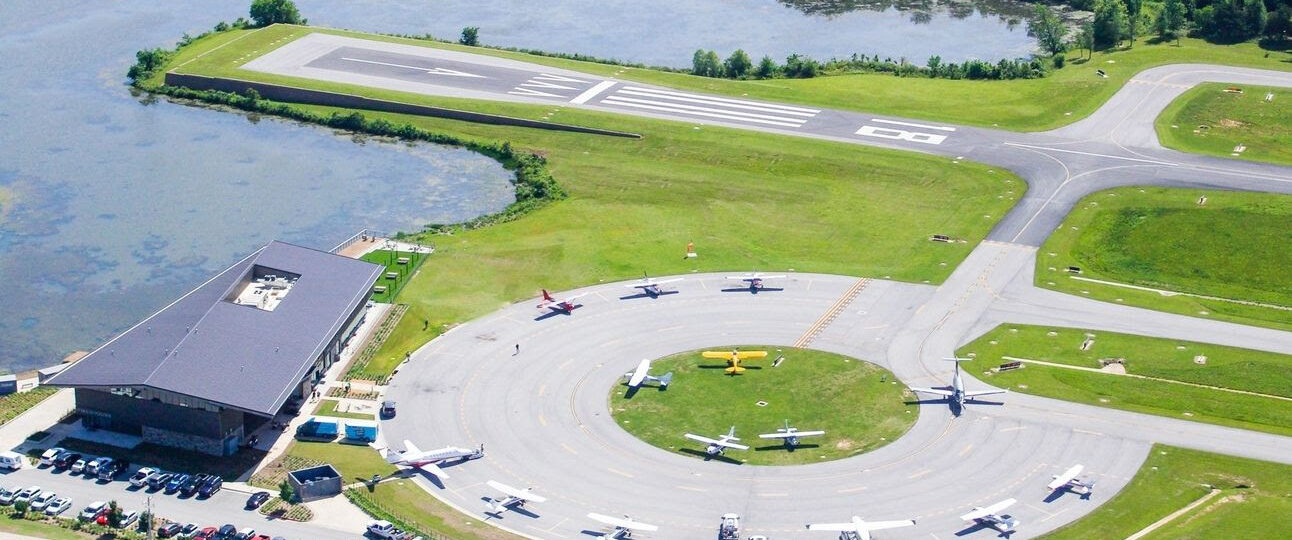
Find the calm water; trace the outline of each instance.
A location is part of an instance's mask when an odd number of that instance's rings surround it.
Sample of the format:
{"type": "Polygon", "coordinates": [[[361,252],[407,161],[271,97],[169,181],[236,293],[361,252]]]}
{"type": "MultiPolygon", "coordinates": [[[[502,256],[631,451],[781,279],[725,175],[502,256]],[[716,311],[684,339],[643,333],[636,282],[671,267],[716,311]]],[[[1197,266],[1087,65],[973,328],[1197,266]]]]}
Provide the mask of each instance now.
{"type": "MultiPolygon", "coordinates": [[[[456,221],[502,208],[513,199],[507,173],[492,160],[457,149],[355,140],[328,130],[133,96],[122,78],[139,47],[170,46],[178,36],[245,14],[249,0],[186,2],[55,2],[11,0],[0,7],[0,200],[5,200],[0,223],[0,369],[15,371],[51,364],[73,350],[91,348],[155,310],[272,238],[327,249],[366,225],[382,230],[414,230],[424,223],[456,221]]],[[[1034,45],[1017,22],[1023,12],[1017,4],[915,2],[899,5],[851,1],[697,0],[553,0],[541,3],[516,1],[298,0],[301,10],[315,24],[370,30],[455,37],[463,26],[477,25],[485,43],[589,54],[653,64],[685,66],[697,46],[725,53],[740,47],[756,57],[767,54],[779,59],[796,52],[818,58],[863,53],[922,60],[935,53],[950,61],[1024,56],[1034,45]]]]}

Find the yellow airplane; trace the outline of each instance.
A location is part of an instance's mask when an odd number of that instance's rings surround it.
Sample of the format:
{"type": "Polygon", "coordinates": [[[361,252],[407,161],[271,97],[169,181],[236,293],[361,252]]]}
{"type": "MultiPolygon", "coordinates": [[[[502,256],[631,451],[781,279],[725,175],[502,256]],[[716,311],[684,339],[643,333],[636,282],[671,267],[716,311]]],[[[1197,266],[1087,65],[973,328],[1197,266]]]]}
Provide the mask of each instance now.
{"type": "Polygon", "coordinates": [[[762,358],[767,356],[767,351],[743,351],[733,350],[731,351],[705,351],[701,353],[704,358],[719,359],[726,359],[729,367],[725,368],[725,373],[729,375],[742,374],[746,369],[740,366],[741,360],[755,358],[762,358]]]}

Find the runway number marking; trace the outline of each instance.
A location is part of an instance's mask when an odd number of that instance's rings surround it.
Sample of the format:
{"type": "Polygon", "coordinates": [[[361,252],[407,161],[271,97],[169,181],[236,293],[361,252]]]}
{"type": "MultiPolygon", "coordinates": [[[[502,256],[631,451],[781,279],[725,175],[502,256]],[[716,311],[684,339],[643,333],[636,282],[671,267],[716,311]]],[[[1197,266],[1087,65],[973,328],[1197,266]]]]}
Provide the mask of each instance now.
{"type": "Polygon", "coordinates": [[[854,133],[857,135],[920,143],[937,145],[946,140],[947,136],[943,135],[934,134],[874,126],[864,125],[854,133]]]}
{"type": "Polygon", "coordinates": [[[890,120],[871,118],[872,122],[894,125],[941,131],[952,132],[956,131],[956,128],[947,126],[938,126],[890,120]]]}

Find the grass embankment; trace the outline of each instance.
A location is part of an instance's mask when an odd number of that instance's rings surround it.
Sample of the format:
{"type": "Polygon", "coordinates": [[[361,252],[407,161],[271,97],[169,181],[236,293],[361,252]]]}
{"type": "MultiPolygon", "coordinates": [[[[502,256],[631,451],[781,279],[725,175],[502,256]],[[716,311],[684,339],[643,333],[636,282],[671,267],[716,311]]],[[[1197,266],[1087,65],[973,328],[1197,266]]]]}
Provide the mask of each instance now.
{"type": "Polygon", "coordinates": [[[337,408],[340,402],[336,400],[330,400],[326,399],[321,401],[313,415],[366,420],[375,420],[375,415],[366,413],[338,412],[337,408]]]}
{"type": "Polygon", "coordinates": [[[1282,329],[1292,329],[1292,311],[1238,302],[1259,303],[1287,307],[1292,306],[1292,289],[1288,288],[1287,270],[1292,260],[1292,196],[1262,193],[1128,187],[1094,193],[1081,200],[1041,248],[1037,258],[1036,285],[1088,297],[1171,312],[1282,329]],[[1087,281],[1078,278],[1096,279],[1169,291],[1227,299],[1232,301],[1201,298],[1182,294],[1170,295],[1087,281]],[[1070,265],[1082,268],[1079,276],[1065,271],[1070,265]],[[1205,196],[1205,204],[1197,204],[1205,196]]]}
{"type": "MultiPolygon", "coordinates": [[[[1005,356],[1087,368],[1102,368],[1102,359],[1122,359],[1126,374],[1284,397],[1292,400],[1292,356],[1200,343],[1077,329],[1004,324],[956,351],[958,356],[975,355],[975,360],[964,367],[977,376],[1008,361],[1005,356]],[[1081,349],[1088,339],[1093,340],[1085,350],[1081,349]],[[1194,361],[1203,355],[1205,364],[1194,361]]],[[[1036,364],[1025,364],[1025,368],[984,375],[984,381],[1010,390],[1107,407],[1292,436],[1292,401],[1161,381],[1036,364]]]]}
{"type": "MultiPolygon", "coordinates": [[[[916,420],[919,410],[904,403],[910,394],[889,371],[868,362],[821,351],[786,348],[783,353],[786,359],[776,368],[771,365],[777,356],[776,347],[738,346],[740,350],[769,350],[768,358],[744,361],[745,374],[732,376],[724,374],[725,361],[703,358],[695,350],[654,361],[650,374],[674,373],[673,382],[664,392],[646,384],[628,398],[625,384],[616,384],[609,393],[609,408],[618,425],[642,440],[657,447],[695,457],[705,457],[704,445],[682,437],[688,432],[716,439],[734,424],[743,443],[751,447],[750,451],[731,451],[722,458],[754,465],[791,465],[839,459],[874,450],[903,435],[916,420]],[[800,430],[825,430],[824,436],[803,438],[798,449],[788,452],[780,441],[758,439],[758,433],[774,433],[787,421],[800,430]]],[[[712,350],[729,351],[732,347],[719,347],[712,350]]]]}
{"type": "Polygon", "coordinates": [[[1144,538],[1155,540],[1217,538],[1292,538],[1292,520],[1276,517],[1292,515],[1292,466],[1165,446],[1157,444],[1132,481],[1114,498],[1083,518],[1041,538],[1045,540],[1072,540],[1094,538],[1126,538],[1204,496],[1214,487],[1219,493],[1197,508],[1167,523],[1144,538]]]}
{"type": "MultiPolygon", "coordinates": [[[[83,540],[99,538],[99,535],[75,531],[51,523],[37,522],[13,517],[7,513],[0,520],[0,531],[9,533],[50,540],[83,540]]],[[[75,505],[71,510],[81,511],[75,505]]]]}
{"type": "Polygon", "coordinates": [[[426,260],[426,254],[402,251],[384,250],[378,250],[362,255],[361,260],[385,266],[385,271],[375,285],[386,287],[385,291],[379,293],[374,292],[371,297],[373,301],[383,303],[391,303],[403,287],[417,271],[422,262],[426,260]],[[402,258],[406,258],[409,262],[403,263],[398,262],[402,258]],[[388,277],[390,273],[394,273],[397,277],[393,278],[388,277]]]}
{"type": "Polygon", "coordinates": [[[1288,165],[1292,165],[1292,89],[1275,87],[1251,86],[1240,86],[1242,93],[1226,92],[1234,85],[1215,83],[1198,85],[1179,97],[1164,110],[1156,121],[1156,131],[1163,146],[1183,151],[1288,165]],[[1240,145],[1247,147],[1237,154],[1235,148],[1240,145]],[[1268,94],[1274,95],[1272,101],[1265,101],[1268,94]]]}
{"type": "Polygon", "coordinates": [[[0,397],[0,425],[4,424],[35,406],[54,394],[59,389],[51,387],[40,386],[30,391],[11,394],[0,397]]]}
{"type": "Polygon", "coordinates": [[[348,495],[361,499],[361,507],[373,503],[391,521],[402,527],[411,526],[420,531],[434,531],[454,540],[516,540],[520,537],[486,524],[472,515],[459,512],[426,493],[411,480],[397,479],[381,483],[372,491],[362,487],[352,491],[348,495]]]}
{"type": "MultiPolygon", "coordinates": [[[[1146,68],[1173,63],[1210,63],[1292,71],[1292,51],[1265,51],[1255,44],[1217,45],[1194,39],[1183,39],[1180,44],[1150,44],[1150,40],[1138,40],[1132,49],[1096,52],[1090,60],[1071,59],[1068,66],[1040,79],[1001,81],[978,81],[898,77],[882,74],[861,74],[798,79],[737,81],[547,57],[506,51],[321,28],[273,26],[180,68],[182,72],[274,82],[293,82],[292,78],[261,74],[237,69],[241,64],[310,32],[319,32],[471,52],[575,70],[598,75],[689,90],[917,118],[1022,131],[1046,130],[1065,125],[1091,114],[1136,73],[1146,68]],[[1095,69],[1106,70],[1108,78],[1096,77],[1095,69]]],[[[311,86],[326,89],[350,88],[346,92],[356,92],[352,86],[324,83],[311,86]]],[[[201,53],[195,48],[187,55],[180,55],[180,63],[201,53]]],[[[222,43],[238,37],[221,34],[222,43]]],[[[474,109],[467,101],[462,106],[474,109]]]]}

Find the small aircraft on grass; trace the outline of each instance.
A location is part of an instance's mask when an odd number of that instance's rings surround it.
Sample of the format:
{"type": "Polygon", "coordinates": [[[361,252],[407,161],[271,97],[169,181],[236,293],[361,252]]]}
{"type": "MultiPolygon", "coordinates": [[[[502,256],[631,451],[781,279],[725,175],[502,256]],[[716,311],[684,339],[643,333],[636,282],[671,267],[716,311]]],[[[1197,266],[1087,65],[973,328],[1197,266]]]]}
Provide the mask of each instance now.
{"type": "MultiPolygon", "coordinates": [[[[748,292],[755,294],[764,290],[784,290],[780,288],[768,288],[764,282],[767,280],[778,279],[783,279],[787,277],[786,275],[765,275],[759,272],[754,272],[739,276],[728,276],[726,279],[742,281],[746,283],[748,292]]],[[[724,289],[728,291],[738,291],[744,289],[724,289]]]]}
{"type": "Polygon", "coordinates": [[[633,284],[626,284],[625,287],[630,288],[640,289],[641,293],[647,296],[654,298],[662,295],[676,293],[679,291],[673,290],[667,290],[660,287],[662,285],[681,281],[685,278],[680,277],[665,279],[661,279],[651,278],[644,275],[642,279],[637,283],[633,284]]]}
{"type": "Polygon", "coordinates": [[[744,373],[745,368],[740,365],[741,361],[745,359],[756,358],[763,358],[767,356],[767,351],[743,351],[734,350],[730,351],[705,351],[701,353],[703,358],[718,359],[726,359],[728,367],[724,370],[726,374],[732,375],[744,373]]]}
{"type": "Polygon", "coordinates": [[[707,444],[705,452],[710,457],[722,456],[726,449],[748,450],[748,446],[734,443],[740,440],[735,434],[735,428],[733,425],[727,434],[722,436],[718,439],[714,439],[689,433],[683,435],[689,439],[707,444]]]}
{"type": "Polygon", "coordinates": [[[616,518],[595,513],[590,513],[586,516],[593,520],[614,528],[609,532],[602,534],[598,538],[605,540],[626,540],[632,538],[632,531],[654,531],[658,530],[658,526],[648,524],[635,521],[631,519],[626,515],[622,518],[616,518]]]}
{"type": "Polygon", "coordinates": [[[1012,516],[999,513],[1017,502],[1016,499],[1010,498],[985,507],[976,507],[970,512],[961,516],[963,521],[972,521],[979,525],[992,528],[1002,533],[1010,533],[1021,523],[1012,516]]]}
{"type": "Polygon", "coordinates": [[[966,358],[948,358],[944,360],[955,362],[955,370],[951,387],[925,388],[911,387],[912,391],[939,395],[944,397],[952,406],[954,414],[959,415],[966,401],[981,396],[1005,393],[1007,390],[999,389],[993,390],[965,391],[958,363],[971,360],[966,358]]]}
{"type": "Polygon", "coordinates": [[[626,373],[625,376],[628,380],[627,385],[630,389],[635,389],[648,382],[656,382],[661,389],[666,389],[672,380],[673,373],[669,372],[659,376],[653,376],[648,374],[651,363],[651,359],[644,359],[639,364],[637,368],[633,371],[626,373]]]}
{"type": "Polygon", "coordinates": [[[852,521],[845,523],[828,523],[822,524],[818,523],[806,525],[808,530],[835,531],[845,533],[839,537],[851,540],[871,540],[870,532],[880,530],[911,526],[915,525],[915,520],[867,522],[857,516],[853,516],[852,521]]]}
{"type": "Polygon", "coordinates": [[[1053,476],[1053,480],[1046,486],[1046,489],[1056,493],[1062,490],[1070,491],[1079,495],[1084,499],[1089,497],[1092,494],[1095,481],[1084,481],[1077,478],[1083,470],[1083,466],[1079,464],[1072,466],[1064,472],[1053,476]]]}
{"type": "Polygon", "coordinates": [[[386,448],[378,449],[382,456],[389,463],[399,466],[419,469],[439,479],[446,479],[450,476],[437,465],[452,461],[468,461],[484,457],[484,448],[483,444],[477,449],[471,449],[449,446],[437,449],[423,451],[417,448],[411,441],[405,440],[404,444],[405,450],[401,452],[393,452],[386,448]]]}
{"type": "Polygon", "coordinates": [[[509,510],[524,508],[525,503],[530,502],[538,503],[545,502],[547,499],[533,493],[533,487],[522,490],[492,480],[486,482],[488,486],[504,495],[501,499],[491,497],[486,499],[487,513],[499,515],[509,510]]]}
{"type": "Polygon", "coordinates": [[[543,300],[536,306],[541,309],[546,308],[558,313],[569,314],[575,309],[583,304],[575,304],[574,301],[591,293],[584,293],[559,299],[554,297],[544,288],[542,294],[543,300]]]}
{"type": "Polygon", "coordinates": [[[799,437],[819,436],[825,434],[825,431],[801,431],[789,425],[788,420],[785,420],[785,427],[776,429],[776,433],[759,434],[759,437],[765,439],[781,439],[787,449],[791,450],[799,445],[799,437]]]}

